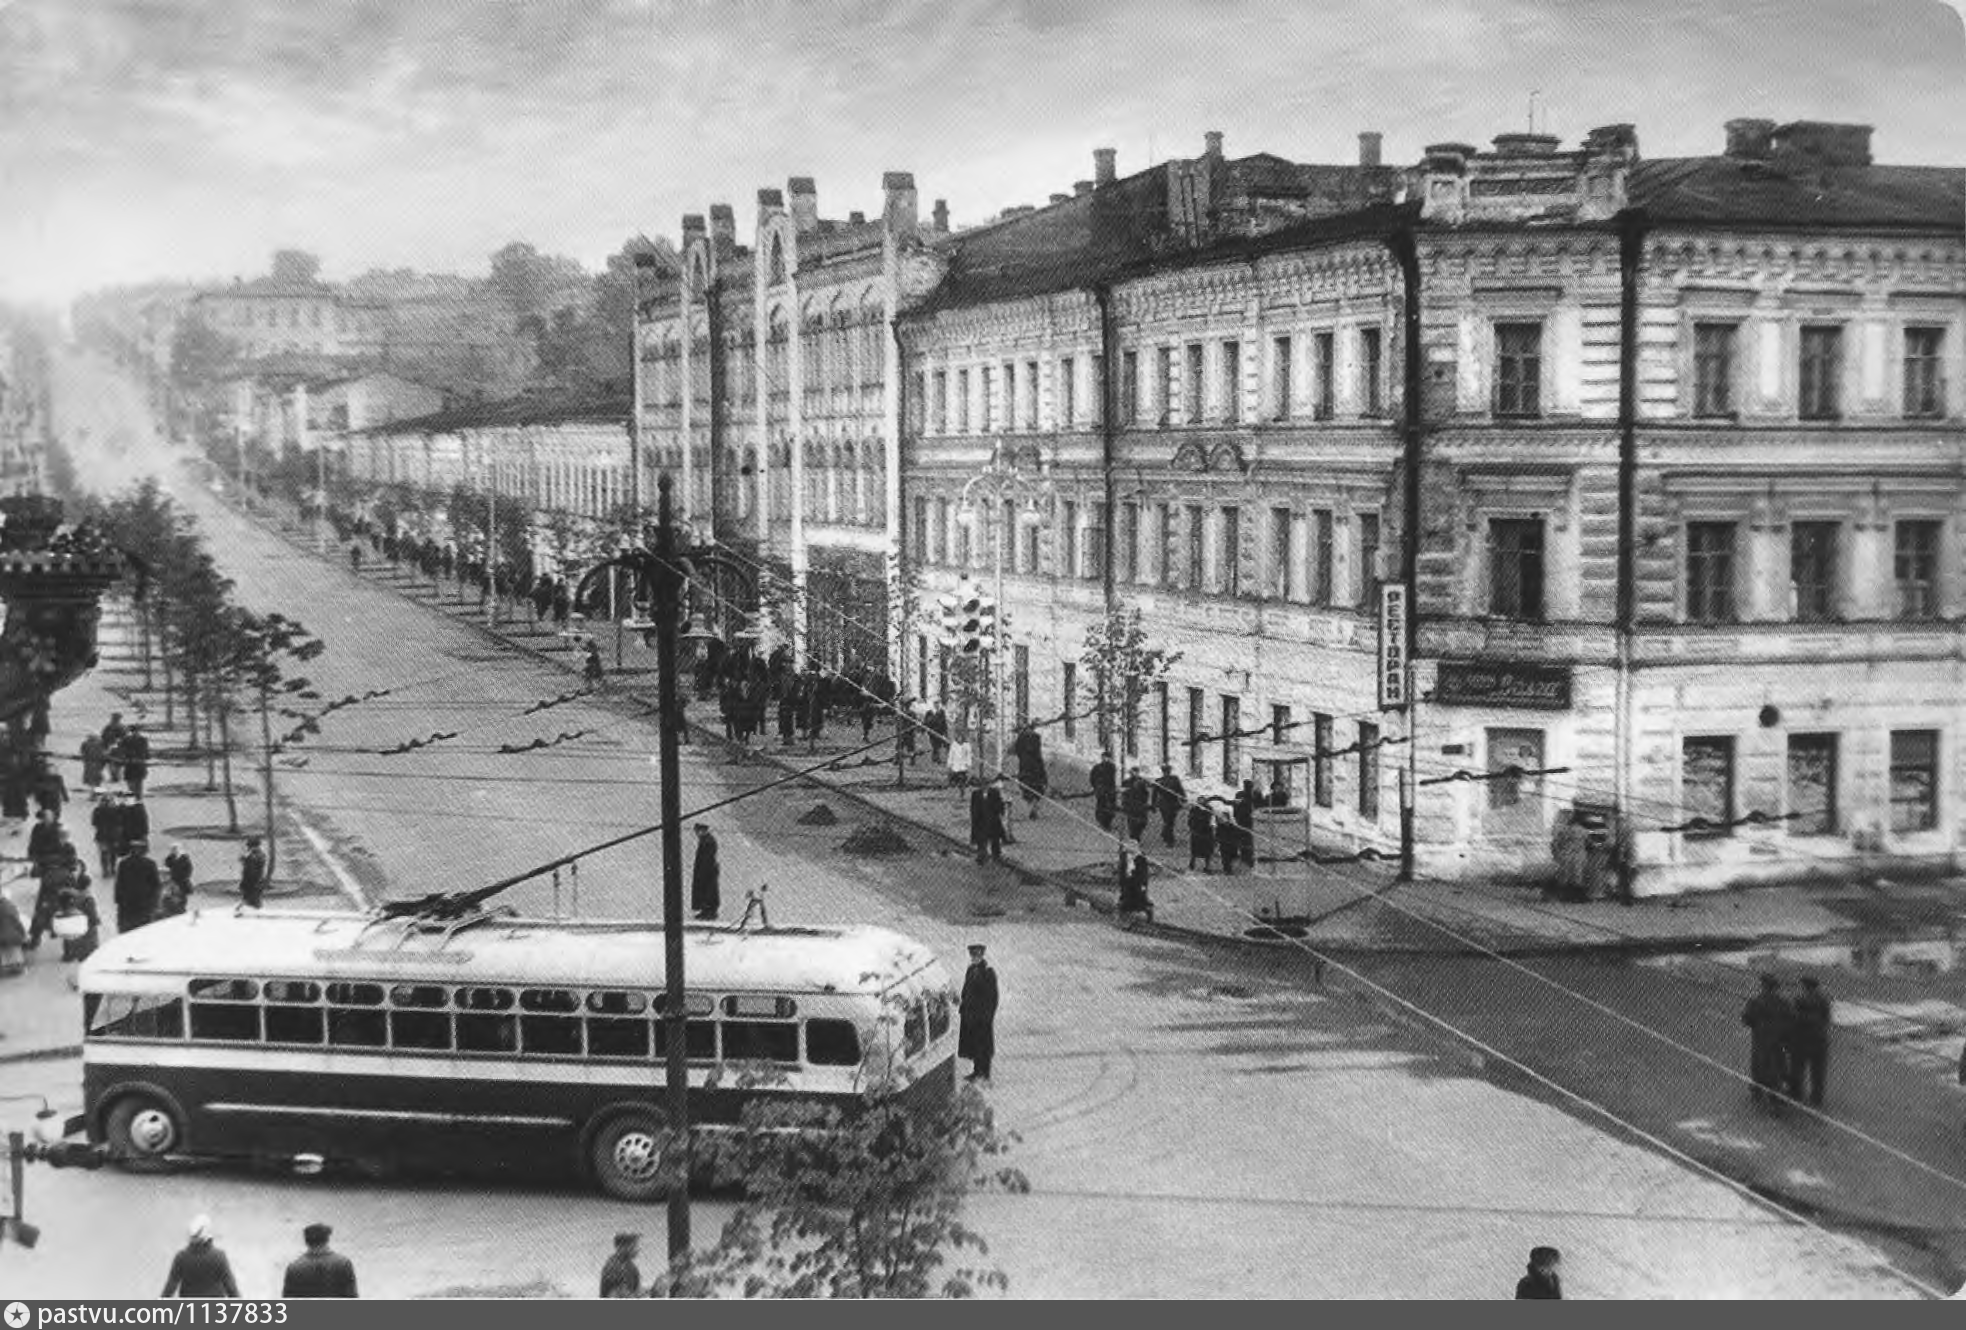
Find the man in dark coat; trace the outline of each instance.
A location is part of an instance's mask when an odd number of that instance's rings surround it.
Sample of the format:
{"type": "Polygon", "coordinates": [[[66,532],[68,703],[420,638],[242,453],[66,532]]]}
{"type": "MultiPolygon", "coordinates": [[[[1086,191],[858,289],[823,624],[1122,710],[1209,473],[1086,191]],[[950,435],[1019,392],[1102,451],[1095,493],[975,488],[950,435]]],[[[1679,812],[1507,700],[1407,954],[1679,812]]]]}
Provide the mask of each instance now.
{"type": "Polygon", "coordinates": [[[43,759],[38,761],[31,783],[31,790],[37,809],[52,812],[59,817],[70,796],[65,780],[58,770],[43,759]]]}
{"type": "Polygon", "coordinates": [[[812,666],[806,676],[803,694],[806,705],[805,723],[809,751],[814,749],[818,740],[822,737],[827,707],[827,681],[819,672],[817,666],[812,666]]]}
{"type": "Polygon", "coordinates": [[[239,1292],[227,1256],[215,1244],[211,1231],[211,1221],[206,1216],[200,1216],[191,1223],[189,1242],[174,1257],[167,1280],[159,1297],[206,1298],[239,1298],[239,1292]]]}
{"type": "Polygon", "coordinates": [[[1254,780],[1245,780],[1233,803],[1233,818],[1238,830],[1237,836],[1241,858],[1245,864],[1253,866],[1255,861],[1256,838],[1254,832],[1254,812],[1261,798],[1254,780]]]}
{"type": "Polygon", "coordinates": [[[157,917],[162,896],[162,884],[156,863],[148,853],[147,842],[139,840],[133,843],[131,850],[118,864],[114,881],[113,895],[117,913],[117,930],[119,934],[130,932],[151,922],[157,917]]]}
{"type": "Polygon", "coordinates": [[[303,1228],[306,1251],[287,1266],[284,1279],[282,1298],[358,1298],[356,1271],[351,1261],[328,1246],[333,1230],[328,1224],[314,1223],[303,1228]]]}
{"type": "Polygon", "coordinates": [[[695,823],[697,840],[691,880],[691,905],[696,917],[701,920],[715,920],[720,908],[720,870],[718,842],[707,824],[695,823]]]}
{"type": "Polygon", "coordinates": [[[945,707],[939,702],[930,710],[924,721],[924,727],[929,735],[931,764],[940,765],[943,761],[949,738],[949,723],[945,707]]]}
{"type": "Polygon", "coordinates": [[[599,1297],[604,1298],[639,1298],[643,1293],[642,1279],[636,1259],[639,1253],[640,1234],[618,1233],[614,1240],[615,1250],[604,1264],[599,1280],[599,1297]]]}
{"type": "Polygon", "coordinates": [[[1819,981],[1812,975],[1800,980],[1804,990],[1794,1001],[1794,1021],[1788,1055],[1788,1092],[1791,1098],[1802,1100],[1806,1080],[1809,1105],[1820,1107],[1824,1100],[1832,1010],[1831,999],[1821,989],[1819,981]]]}
{"type": "Polygon", "coordinates": [[[1198,859],[1203,873],[1211,872],[1211,862],[1215,852],[1215,815],[1206,801],[1198,799],[1190,807],[1188,815],[1188,827],[1190,850],[1188,868],[1193,871],[1198,859]]]}
{"type": "Polygon", "coordinates": [[[1102,752],[1099,761],[1090,769],[1089,778],[1095,801],[1095,817],[1100,829],[1107,831],[1111,830],[1117,812],[1118,802],[1118,773],[1110,752],[1102,752]]]}
{"type": "Polygon", "coordinates": [[[164,904],[164,914],[182,913],[188,906],[189,898],[193,891],[193,862],[180,844],[173,844],[163,863],[167,887],[164,904]]]}
{"type": "Polygon", "coordinates": [[[970,842],[975,849],[977,862],[982,863],[987,859],[1000,859],[1004,836],[1005,804],[999,783],[986,786],[978,786],[970,794],[970,842]]]}
{"type": "Polygon", "coordinates": [[[1121,791],[1121,806],[1126,824],[1128,838],[1137,841],[1142,839],[1150,818],[1152,791],[1139,769],[1135,767],[1131,769],[1121,791]]]}
{"type": "Polygon", "coordinates": [[[958,1056],[972,1062],[972,1071],[966,1080],[989,1082],[994,1051],[994,1020],[999,1002],[999,988],[996,974],[985,958],[985,947],[981,943],[968,946],[970,961],[959,999],[959,1020],[958,1056]]]}
{"type": "Polygon", "coordinates": [[[133,725],[123,739],[124,779],[133,799],[141,800],[150,762],[151,749],[149,740],[139,725],[133,725]]]}
{"type": "Polygon", "coordinates": [[[1765,974],[1760,977],[1761,990],[1744,1008],[1741,1022],[1751,1030],[1751,1054],[1752,1098],[1756,1103],[1767,1102],[1777,1106],[1787,1079],[1786,1058],[1790,1036],[1795,1022],[1795,1011],[1788,999],[1781,993],[1779,980],[1773,975],[1765,974]]]}
{"type": "Polygon", "coordinates": [[[1018,780],[1022,796],[1026,802],[1030,819],[1035,820],[1039,814],[1039,806],[1048,791],[1048,775],[1043,756],[1041,737],[1034,728],[1027,725],[1019,733],[1012,748],[1018,763],[1018,780]]]}
{"type": "Polygon", "coordinates": [[[1185,785],[1169,763],[1162,765],[1162,773],[1155,783],[1155,804],[1161,818],[1164,845],[1171,846],[1175,844],[1175,826],[1181,810],[1186,801],[1185,785]]]}
{"type": "Polygon", "coordinates": [[[1560,1252],[1554,1247],[1540,1246],[1532,1250],[1527,1272],[1517,1285],[1515,1295],[1516,1300],[1562,1300],[1560,1273],[1560,1252]]]}
{"type": "Polygon", "coordinates": [[[1120,849],[1117,878],[1118,894],[1118,911],[1121,916],[1142,915],[1151,923],[1153,918],[1153,910],[1148,890],[1150,868],[1149,862],[1137,843],[1123,842],[1120,849]]]}
{"type": "Polygon", "coordinates": [[[151,828],[149,812],[141,798],[133,795],[121,808],[119,853],[127,853],[132,846],[138,842],[148,840],[151,828]]]}
{"type": "Polygon", "coordinates": [[[128,731],[122,722],[122,713],[115,712],[101,730],[100,738],[107,755],[109,781],[113,784],[120,783],[123,777],[122,770],[121,744],[128,731]]]}
{"type": "Polygon", "coordinates": [[[114,871],[115,861],[123,840],[122,825],[122,807],[112,794],[100,796],[90,816],[99,853],[100,873],[106,877],[114,871]]]}
{"type": "Polygon", "coordinates": [[[241,857],[241,874],[239,891],[244,904],[252,908],[261,908],[266,885],[267,859],[259,837],[248,837],[246,850],[241,857]]]}

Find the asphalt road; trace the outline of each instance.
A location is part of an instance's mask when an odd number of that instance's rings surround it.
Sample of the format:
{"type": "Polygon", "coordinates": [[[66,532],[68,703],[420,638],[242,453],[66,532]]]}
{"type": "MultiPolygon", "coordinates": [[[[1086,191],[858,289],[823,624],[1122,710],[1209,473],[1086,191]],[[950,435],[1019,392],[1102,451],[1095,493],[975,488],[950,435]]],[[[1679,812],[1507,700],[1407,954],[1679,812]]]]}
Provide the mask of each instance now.
{"type": "MultiPolygon", "coordinates": [[[[1317,989],[1304,958],[1140,937],[1060,906],[1050,891],[924,845],[897,859],[861,860],[838,848],[859,813],[843,804],[841,825],[817,830],[795,822],[819,794],[767,794],[710,817],[723,842],[726,905],[768,882],[775,922],[879,922],[917,935],[953,961],[969,940],[987,941],[1005,992],[994,1100],[1032,1194],[975,1197],[969,1213],[1018,1296],[1507,1297],[1532,1244],[1560,1245],[1571,1297],[1901,1297],[1911,1288],[1879,1264],[1880,1249],[1776,1215],[1730,1186],[1522,1083],[1480,1073],[1461,1045],[1396,1026],[1353,996],[1317,989]]],[[[388,687],[391,697],[337,714],[279,788],[364,882],[390,896],[475,886],[654,820],[653,732],[618,709],[576,701],[526,718],[523,708],[568,690],[570,678],[231,517],[208,493],[177,485],[248,604],[296,615],[330,644],[309,672],[327,698],[388,687]],[[581,729],[592,734],[548,752],[505,757],[497,747],[581,729]],[[459,737],[397,757],[374,751],[449,730],[459,737]]],[[[38,1170],[30,1177],[29,1216],[44,1229],[38,1250],[0,1249],[0,1286],[9,1297],[152,1294],[191,1215],[210,1212],[250,1294],[269,1292],[303,1222],[328,1220],[374,1296],[536,1285],[586,1294],[617,1228],[640,1226],[657,1249],[662,1215],[565,1190],[435,1182],[376,1184],[199,1173],[159,1178],[38,1170]]],[[[134,392],[97,363],[70,356],[60,365],[59,427],[116,481],[165,464],[134,392]]],[[[657,899],[653,841],[598,856],[561,882],[558,908],[598,917],[650,914],[657,899]]],[[[685,753],[683,805],[706,804],[765,774],[685,753]]],[[[9,1087],[73,1096],[73,1065],[8,1068],[9,1087]]],[[[1459,1017],[1473,990],[1441,968],[1428,1001],[1459,1017]]],[[[1501,990],[1487,1006],[1494,1026],[1510,1033],[1533,999],[1501,990]]],[[[516,887],[509,902],[536,913],[556,907],[551,881],[516,887]]]]}

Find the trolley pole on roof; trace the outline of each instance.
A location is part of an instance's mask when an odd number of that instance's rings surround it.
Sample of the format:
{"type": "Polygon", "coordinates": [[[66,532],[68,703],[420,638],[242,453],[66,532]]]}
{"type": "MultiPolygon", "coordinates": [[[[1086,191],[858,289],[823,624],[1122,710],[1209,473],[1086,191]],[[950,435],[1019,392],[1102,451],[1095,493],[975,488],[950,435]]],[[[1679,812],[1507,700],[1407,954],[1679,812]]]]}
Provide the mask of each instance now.
{"type": "Polygon", "coordinates": [[[671,1262],[691,1251],[689,1185],[693,1152],[689,1125],[685,1003],[682,840],[677,713],[677,669],[678,627],[682,580],[676,573],[671,478],[666,472],[659,478],[658,570],[654,588],[658,682],[660,810],[662,822],[663,920],[665,956],[665,1053],[667,1104],[675,1164],[667,1199],[668,1251],[671,1262]]]}

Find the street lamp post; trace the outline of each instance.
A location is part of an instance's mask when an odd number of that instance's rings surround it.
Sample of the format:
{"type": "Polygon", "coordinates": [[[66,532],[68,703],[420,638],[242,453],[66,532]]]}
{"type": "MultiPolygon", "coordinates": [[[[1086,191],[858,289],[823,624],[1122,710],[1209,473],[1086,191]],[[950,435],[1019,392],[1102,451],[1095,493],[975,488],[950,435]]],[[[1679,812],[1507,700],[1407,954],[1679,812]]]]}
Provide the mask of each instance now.
{"type": "MultiPolygon", "coordinates": [[[[987,499],[993,512],[998,512],[1005,501],[1012,503],[1019,517],[1009,530],[999,530],[993,542],[993,573],[996,622],[990,654],[995,656],[993,696],[996,713],[996,764],[1002,770],[1007,739],[1007,722],[1004,697],[1007,675],[1004,586],[1004,546],[1006,538],[1014,538],[1017,527],[1043,525],[1045,508],[1055,496],[1055,487],[1042,465],[1036,478],[1025,473],[1011,460],[1005,458],[1000,444],[994,449],[990,464],[965,484],[958,507],[962,520],[980,533],[982,526],[976,502],[979,495],[987,499]]],[[[983,734],[980,714],[977,729],[980,760],[983,734]]],[[[992,663],[986,655],[984,665],[987,670],[992,663]]]]}

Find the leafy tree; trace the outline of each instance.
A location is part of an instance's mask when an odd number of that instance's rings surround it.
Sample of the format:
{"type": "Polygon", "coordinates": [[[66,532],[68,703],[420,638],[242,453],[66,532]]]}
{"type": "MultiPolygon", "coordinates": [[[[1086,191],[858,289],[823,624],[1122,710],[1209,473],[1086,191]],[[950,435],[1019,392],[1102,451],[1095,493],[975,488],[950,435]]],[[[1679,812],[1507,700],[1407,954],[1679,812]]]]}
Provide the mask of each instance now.
{"type": "Polygon", "coordinates": [[[271,881],[276,863],[274,760],[281,748],[275,744],[270,721],[276,695],[292,695],[310,700],[317,697],[308,678],[286,674],[288,667],[312,660],[325,651],[325,644],[310,634],[299,622],[276,613],[262,615],[236,609],[227,621],[225,678],[248,693],[259,716],[262,745],[262,776],[267,856],[266,877],[271,881]]]}
{"type": "Polygon", "coordinates": [[[187,392],[198,393],[210,390],[233,371],[238,362],[240,351],[238,344],[214,328],[200,312],[188,313],[180,322],[173,336],[170,354],[170,374],[179,387],[187,392]]]}
{"type": "Polygon", "coordinates": [[[273,254],[271,275],[274,281],[283,285],[310,286],[317,283],[321,262],[318,257],[310,252],[297,249],[279,249],[273,254]]]}
{"type": "Polygon", "coordinates": [[[1080,660],[1083,670],[1081,689],[1086,701],[1096,711],[1101,744],[1111,744],[1115,729],[1127,739],[1126,752],[1136,752],[1143,700],[1154,685],[1164,679],[1182,655],[1152,646],[1143,626],[1143,617],[1137,606],[1121,603],[1089,628],[1080,660]]]}

